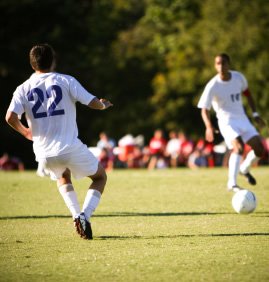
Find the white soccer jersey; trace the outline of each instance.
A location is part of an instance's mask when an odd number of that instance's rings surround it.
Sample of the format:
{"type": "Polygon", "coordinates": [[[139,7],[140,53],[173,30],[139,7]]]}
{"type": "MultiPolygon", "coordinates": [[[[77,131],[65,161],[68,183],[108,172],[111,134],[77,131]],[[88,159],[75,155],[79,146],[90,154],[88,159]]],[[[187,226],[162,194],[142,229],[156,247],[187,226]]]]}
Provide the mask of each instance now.
{"type": "Polygon", "coordinates": [[[26,113],[27,121],[29,126],[32,130],[33,140],[33,148],[37,161],[43,158],[65,154],[70,152],[82,144],[78,137],[78,132],[76,120],[76,103],[77,101],[83,104],[88,105],[95,96],[86,91],[76,79],[70,76],[52,72],[48,73],[34,74],[14,91],[13,97],[8,110],[14,112],[19,115],[26,113]]]}
{"type": "Polygon", "coordinates": [[[206,108],[209,110],[212,106],[216,113],[218,119],[224,121],[224,122],[234,118],[241,118],[246,117],[242,102],[241,97],[242,92],[248,88],[248,84],[246,78],[240,73],[236,71],[230,71],[231,75],[231,79],[228,81],[223,81],[218,74],[211,79],[207,84],[201,97],[198,104],[198,108],[206,108]]]}

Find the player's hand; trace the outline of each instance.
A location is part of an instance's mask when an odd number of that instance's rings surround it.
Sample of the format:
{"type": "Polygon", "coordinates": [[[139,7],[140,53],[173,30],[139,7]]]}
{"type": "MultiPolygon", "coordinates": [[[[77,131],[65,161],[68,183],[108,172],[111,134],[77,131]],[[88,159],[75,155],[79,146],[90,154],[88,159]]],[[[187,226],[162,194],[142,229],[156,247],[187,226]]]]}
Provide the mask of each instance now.
{"type": "Polygon", "coordinates": [[[113,106],[113,104],[108,100],[101,98],[100,101],[101,102],[105,105],[105,108],[103,109],[106,109],[113,106]]]}
{"type": "Polygon", "coordinates": [[[260,128],[262,128],[266,126],[266,122],[259,116],[258,116],[254,118],[255,122],[257,123],[260,128]]]}

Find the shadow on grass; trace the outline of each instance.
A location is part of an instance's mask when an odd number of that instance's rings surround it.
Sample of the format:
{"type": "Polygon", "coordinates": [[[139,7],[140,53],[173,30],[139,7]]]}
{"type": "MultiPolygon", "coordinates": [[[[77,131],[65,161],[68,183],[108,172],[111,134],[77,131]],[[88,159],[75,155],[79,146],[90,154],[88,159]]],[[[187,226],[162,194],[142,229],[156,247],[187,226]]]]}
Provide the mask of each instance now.
{"type": "MultiPolygon", "coordinates": [[[[114,212],[112,213],[96,214],[92,216],[95,217],[99,218],[106,217],[159,217],[180,216],[190,216],[221,215],[236,215],[236,213],[234,212],[171,212],[155,213],[151,213],[129,212],[114,212]]],[[[4,216],[0,217],[0,220],[27,219],[37,219],[58,218],[69,218],[72,216],[70,215],[24,215],[20,216],[4,216]]],[[[269,217],[269,212],[256,212],[251,216],[260,217],[269,217]]]]}
{"type": "Polygon", "coordinates": [[[184,238],[188,238],[207,237],[242,237],[261,236],[269,236],[269,233],[221,233],[219,234],[186,234],[170,235],[150,236],[135,236],[137,235],[131,236],[98,236],[93,239],[102,240],[117,240],[136,239],[146,239],[144,240],[151,239],[149,240],[156,239],[169,239],[184,238]]]}
{"type": "Polygon", "coordinates": [[[29,216],[31,215],[27,216],[28,215],[24,216],[6,216],[0,217],[0,220],[9,220],[26,219],[39,219],[56,218],[71,218],[71,215],[35,215],[29,216]]]}

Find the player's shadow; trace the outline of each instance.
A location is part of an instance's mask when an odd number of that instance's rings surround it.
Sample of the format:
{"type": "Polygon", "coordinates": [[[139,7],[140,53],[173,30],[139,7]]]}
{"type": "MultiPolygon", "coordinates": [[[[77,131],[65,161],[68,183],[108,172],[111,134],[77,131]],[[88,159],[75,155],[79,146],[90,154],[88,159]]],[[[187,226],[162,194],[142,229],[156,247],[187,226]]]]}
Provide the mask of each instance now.
{"type": "MultiPolygon", "coordinates": [[[[155,213],[156,212],[149,212],[145,213],[141,212],[113,212],[111,213],[103,213],[93,215],[93,217],[101,218],[106,217],[163,217],[184,216],[202,216],[209,215],[207,216],[214,215],[232,215],[230,214],[236,215],[236,213],[234,212],[162,212],[164,213],[159,212],[155,213]]],[[[72,216],[68,215],[20,215],[18,216],[4,216],[0,217],[0,220],[25,219],[36,219],[57,218],[69,218],[72,216]]],[[[261,217],[269,217],[269,212],[255,212],[255,213],[250,216],[261,217]]]]}
{"type": "Polygon", "coordinates": [[[0,220],[9,220],[16,219],[14,220],[19,219],[39,219],[56,218],[69,218],[70,220],[71,216],[69,215],[24,215],[26,216],[22,215],[24,216],[4,216],[0,217],[0,220]]]}
{"type": "Polygon", "coordinates": [[[145,213],[141,212],[113,212],[115,213],[111,213],[97,214],[93,216],[98,217],[160,217],[179,216],[191,216],[210,215],[215,215],[232,214],[232,212],[156,212],[158,213],[153,212],[149,212],[145,213]]]}
{"type": "MultiPolygon", "coordinates": [[[[217,215],[238,215],[233,211],[229,212],[156,212],[158,213],[153,212],[149,212],[145,213],[141,212],[116,212],[99,214],[95,214],[94,217],[159,217],[188,216],[192,216],[217,215]]],[[[269,217],[269,212],[256,212],[252,214],[251,215],[251,216],[260,217],[269,217]]]]}
{"type": "Polygon", "coordinates": [[[262,236],[269,236],[269,233],[264,232],[266,233],[228,233],[208,234],[185,234],[169,235],[149,236],[140,236],[136,235],[130,236],[99,236],[95,237],[95,239],[100,240],[120,240],[141,239],[145,240],[160,239],[167,239],[186,238],[190,238],[209,237],[207,238],[214,237],[241,237],[262,236]]]}

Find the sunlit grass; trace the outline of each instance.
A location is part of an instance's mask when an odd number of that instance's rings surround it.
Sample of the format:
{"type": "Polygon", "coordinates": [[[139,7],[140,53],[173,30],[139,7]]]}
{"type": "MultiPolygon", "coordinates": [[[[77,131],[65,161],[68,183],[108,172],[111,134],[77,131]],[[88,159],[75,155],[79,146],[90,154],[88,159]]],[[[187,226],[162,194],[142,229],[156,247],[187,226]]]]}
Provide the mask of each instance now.
{"type": "MultiPolygon", "coordinates": [[[[252,189],[258,198],[258,206],[255,212],[249,215],[239,215],[234,212],[231,205],[232,194],[225,189],[227,170],[220,168],[193,171],[188,169],[162,170],[149,171],[143,170],[117,170],[108,174],[108,183],[99,206],[92,220],[94,240],[89,241],[82,240],[75,232],[71,218],[53,181],[36,177],[35,172],[13,173],[0,172],[0,245],[1,249],[0,281],[269,281],[269,186],[268,167],[260,167],[253,170],[259,184],[252,189]]],[[[82,203],[90,180],[74,181],[80,202],[82,203]]],[[[250,188],[243,178],[239,178],[240,185],[250,188]]]]}

